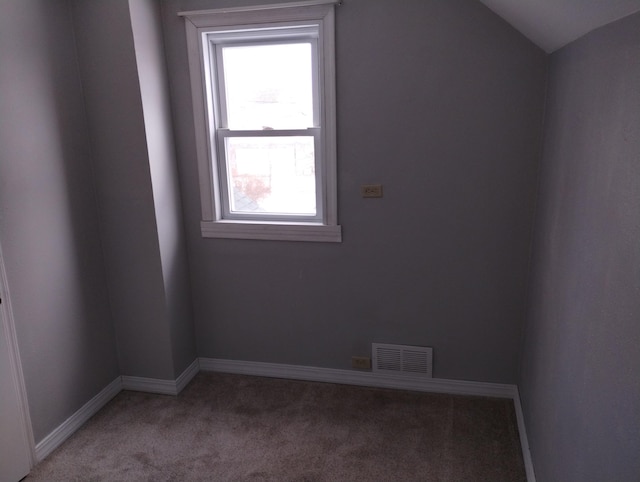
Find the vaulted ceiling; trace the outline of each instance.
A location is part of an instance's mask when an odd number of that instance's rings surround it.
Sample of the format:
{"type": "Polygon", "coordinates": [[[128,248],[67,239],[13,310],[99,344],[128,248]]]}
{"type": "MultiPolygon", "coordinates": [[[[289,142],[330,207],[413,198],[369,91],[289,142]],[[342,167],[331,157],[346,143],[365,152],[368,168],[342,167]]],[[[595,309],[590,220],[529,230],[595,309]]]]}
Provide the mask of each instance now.
{"type": "Polygon", "coordinates": [[[640,10],[640,0],[479,0],[506,20],[523,34],[547,52],[552,52],[593,30],[640,10]]]}

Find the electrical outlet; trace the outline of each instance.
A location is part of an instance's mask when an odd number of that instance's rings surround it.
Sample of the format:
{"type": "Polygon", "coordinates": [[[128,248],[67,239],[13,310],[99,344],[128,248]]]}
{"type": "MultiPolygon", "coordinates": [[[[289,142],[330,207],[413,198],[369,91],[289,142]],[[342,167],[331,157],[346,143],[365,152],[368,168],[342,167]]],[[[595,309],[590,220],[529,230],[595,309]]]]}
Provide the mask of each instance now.
{"type": "Polygon", "coordinates": [[[383,191],[382,184],[368,184],[361,186],[361,194],[363,198],[379,198],[383,197],[383,191]]]}
{"type": "Polygon", "coordinates": [[[352,359],[352,368],[359,369],[371,369],[371,357],[353,356],[352,359]]]}

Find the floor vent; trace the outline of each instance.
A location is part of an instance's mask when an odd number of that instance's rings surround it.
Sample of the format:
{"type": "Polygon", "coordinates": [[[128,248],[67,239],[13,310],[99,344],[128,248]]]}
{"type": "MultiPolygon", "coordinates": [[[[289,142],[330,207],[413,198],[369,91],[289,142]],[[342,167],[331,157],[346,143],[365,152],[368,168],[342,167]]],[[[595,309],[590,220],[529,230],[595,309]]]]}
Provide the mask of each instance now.
{"type": "Polygon", "coordinates": [[[390,373],[419,376],[432,378],[433,354],[433,349],[429,347],[423,347],[373,343],[372,346],[373,372],[390,373]]]}

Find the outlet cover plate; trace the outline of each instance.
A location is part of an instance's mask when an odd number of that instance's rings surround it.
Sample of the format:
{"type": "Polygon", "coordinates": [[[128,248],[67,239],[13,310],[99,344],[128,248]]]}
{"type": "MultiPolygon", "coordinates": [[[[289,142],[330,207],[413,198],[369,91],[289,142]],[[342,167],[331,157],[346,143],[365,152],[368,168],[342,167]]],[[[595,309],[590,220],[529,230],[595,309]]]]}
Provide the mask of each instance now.
{"type": "Polygon", "coordinates": [[[361,186],[361,194],[363,198],[383,198],[383,189],[382,184],[368,184],[361,186]]]}
{"type": "Polygon", "coordinates": [[[352,368],[357,369],[371,369],[371,359],[370,357],[358,356],[353,356],[352,359],[352,368]]]}

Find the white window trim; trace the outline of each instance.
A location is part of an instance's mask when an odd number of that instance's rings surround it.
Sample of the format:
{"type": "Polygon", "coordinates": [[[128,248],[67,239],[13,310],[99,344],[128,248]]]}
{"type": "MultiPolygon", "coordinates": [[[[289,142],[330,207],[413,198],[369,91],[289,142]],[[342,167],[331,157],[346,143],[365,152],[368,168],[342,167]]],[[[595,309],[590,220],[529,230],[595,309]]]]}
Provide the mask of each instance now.
{"type": "Polygon", "coordinates": [[[335,65],[334,6],[339,0],[312,0],[285,3],[179,13],[185,20],[191,83],[202,214],[201,231],[203,237],[222,238],[330,242],[341,242],[342,236],[337,214],[337,182],[335,65]],[[225,27],[273,24],[283,24],[303,21],[317,22],[321,31],[322,66],[324,70],[320,100],[323,131],[323,189],[322,222],[307,222],[229,221],[222,218],[220,198],[217,189],[219,178],[210,156],[215,155],[208,126],[213,125],[212,99],[207,96],[206,81],[207,69],[203,62],[203,34],[225,27]]]}

